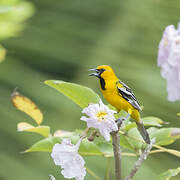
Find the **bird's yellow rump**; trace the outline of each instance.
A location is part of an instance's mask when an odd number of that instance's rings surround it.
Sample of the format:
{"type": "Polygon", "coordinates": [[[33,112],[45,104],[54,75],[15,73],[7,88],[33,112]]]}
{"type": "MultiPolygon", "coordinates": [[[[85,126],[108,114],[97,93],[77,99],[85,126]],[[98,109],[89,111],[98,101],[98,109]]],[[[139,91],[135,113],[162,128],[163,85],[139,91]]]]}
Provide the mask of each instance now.
{"type": "Polygon", "coordinates": [[[94,69],[89,69],[94,71],[96,72],[89,75],[91,76],[95,76],[99,78],[100,82],[100,88],[103,95],[106,100],[119,111],[121,110],[125,110],[135,121],[137,125],[139,131],[145,141],[145,142],[149,144],[150,142],[149,136],[141,120],[140,115],[141,108],[137,99],[130,88],[124,83],[118,79],[113,70],[110,66],[105,65],[101,65],[94,69]]]}

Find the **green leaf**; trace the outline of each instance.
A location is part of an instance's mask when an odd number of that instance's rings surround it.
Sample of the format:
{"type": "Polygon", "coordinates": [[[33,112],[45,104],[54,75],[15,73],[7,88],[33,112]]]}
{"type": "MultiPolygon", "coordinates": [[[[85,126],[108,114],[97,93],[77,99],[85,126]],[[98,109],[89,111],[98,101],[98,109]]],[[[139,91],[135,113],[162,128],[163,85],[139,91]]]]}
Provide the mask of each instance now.
{"type": "MultiPolygon", "coordinates": [[[[126,117],[128,114],[126,111],[122,110],[120,112],[115,114],[115,118],[118,119],[119,118],[126,117]]],[[[127,120],[123,123],[128,123],[130,119],[130,117],[129,117],[125,119],[127,120]]],[[[115,111],[117,111],[116,108],[115,111]]]]}
{"type": "Polygon", "coordinates": [[[172,176],[173,177],[177,175],[180,173],[180,167],[176,168],[178,169],[170,169],[167,171],[163,173],[158,176],[157,180],[170,180],[172,176]]]}
{"type": "Polygon", "coordinates": [[[160,129],[154,128],[153,127],[148,129],[150,130],[148,131],[150,135],[151,138],[156,138],[156,140],[155,144],[160,145],[168,145],[173,143],[176,139],[176,138],[171,135],[171,130],[172,132],[173,128],[162,128],[160,129]]]}
{"type": "Polygon", "coordinates": [[[86,156],[97,155],[104,155],[105,157],[106,153],[103,152],[101,148],[100,150],[100,146],[99,148],[94,142],[91,142],[86,139],[84,139],[81,144],[79,150],[79,154],[86,156]]]}
{"type": "MultiPolygon", "coordinates": [[[[54,144],[59,143],[61,143],[64,138],[70,138],[72,143],[75,144],[78,142],[79,138],[79,134],[75,133],[73,133],[65,136],[57,137],[52,136],[45,139],[39,141],[33,145],[27,150],[24,152],[39,152],[37,151],[46,152],[51,152],[54,145],[54,144]]],[[[97,155],[105,155],[105,153],[100,150],[100,149],[95,143],[91,142],[90,142],[86,139],[84,139],[81,144],[79,150],[79,154],[86,156],[97,155]]]]}
{"type": "Polygon", "coordinates": [[[142,120],[145,126],[155,126],[160,127],[164,124],[168,124],[168,122],[165,122],[159,118],[151,116],[147,117],[142,118],[142,120]]]}
{"type": "Polygon", "coordinates": [[[6,51],[4,47],[0,45],[0,62],[1,62],[5,59],[6,53],[6,51]]]}
{"type": "Polygon", "coordinates": [[[45,139],[39,141],[33,145],[28,149],[24,152],[51,152],[52,148],[53,148],[54,144],[59,143],[62,141],[62,138],[58,137],[52,137],[54,136],[50,137],[49,137],[45,139]]]}
{"type": "Polygon", "coordinates": [[[129,144],[133,147],[133,149],[137,152],[141,149],[145,147],[145,143],[143,143],[143,139],[137,129],[138,128],[133,128],[129,130],[127,135],[128,135],[127,139],[129,144]]]}
{"type": "MultiPolygon", "coordinates": [[[[168,124],[167,123],[156,117],[151,116],[149,117],[142,118],[142,119],[144,126],[152,126],[161,127],[163,123],[164,124],[168,124]]],[[[136,123],[134,122],[130,123],[125,124],[124,130],[125,129],[126,130],[128,130],[132,128],[136,127],[136,123]]]]}
{"type": "Polygon", "coordinates": [[[108,157],[112,157],[113,155],[113,150],[112,143],[110,140],[109,142],[105,141],[105,139],[101,136],[97,138],[94,138],[96,139],[92,142],[96,144],[96,145],[103,154],[104,156],[108,157]]]}
{"type": "Polygon", "coordinates": [[[41,135],[45,137],[48,137],[50,134],[50,130],[49,126],[38,126],[36,127],[31,125],[31,124],[24,122],[20,122],[22,123],[18,123],[17,128],[18,131],[20,132],[24,131],[29,132],[33,132],[41,135]]]}
{"type": "MultiPolygon", "coordinates": [[[[72,133],[68,132],[70,133],[60,133],[60,134],[56,132],[56,135],[58,136],[52,136],[44,139],[37,142],[24,152],[51,152],[54,145],[54,144],[59,143],[61,143],[62,139],[65,138],[70,138],[72,139],[74,135],[74,138],[77,138],[75,137],[73,131],[72,133]]],[[[60,131],[59,129],[58,131],[60,131]]],[[[64,132],[63,130],[62,132],[64,132]]]]}
{"type": "MultiPolygon", "coordinates": [[[[160,128],[160,129],[153,127],[152,127],[147,130],[152,140],[154,137],[156,140],[155,145],[164,146],[171,144],[175,141],[175,140],[180,138],[180,128],[160,128]]],[[[138,128],[130,128],[127,133],[123,134],[122,133],[120,137],[121,139],[121,146],[130,150],[137,152],[145,147],[145,144],[140,134],[137,129],[138,128]]],[[[169,150],[167,150],[169,153],[174,154],[179,157],[180,156],[179,151],[169,150]]]]}
{"type": "MultiPolygon", "coordinates": [[[[180,129],[178,128],[160,128],[160,129],[153,127],[152,127],[147,130],[152,140],[154,137],[156,140],[155,144],[158,145],[165,146],[173,143],[175,140],[180,138],[179,132],[180,134],[180,129]]],[[[136,152],[138,152],[138,150],[144,148],[145,144],[144,145],[143,140],[140,134],[137,129],[138,128],[130,128],[128,131],[127,136],[126,134],[124,138],[125,140],[125,137],[128,142],[128,144],[121,144],[122,146],[127,148],[131,150],[133,149],[136,152]]]]}
{"type": "Polygon", "coordinates": [[[24,25],[24,21],[28,18],[32,16],[34,12],[34,8],[32,4],[28,2],[22,1],[16,1],[18,0],[12,1],[7,1],[9,0],[3,1],[1,0],[0,3],[0,14],[1,18],[0,23],[0,40],[14,36],[21,31],[24,25]]]}
{"type": "Polygon", "coordinates": [[[122,134],[118,134],[120,135],[120,146],[127,149],[134,151],[135,151],[134,148],[130,143],[128,137],[122,134]]]}
{"type": "Polygon", "coordinates": [[[44,83],[56,89],[70,99],[82,108],[83,108],[87,107],[89,103],[98,103],[100,99],[98,95],[91,89],[87,87],[72,83],[62,81],[58,80],[48,80],[44,82],[44,83]]]}
{"type": "Polygon", "coordinates": [[[179,139],[180,137],[180,128],[172,128],[171,132],[171,136],[175,138],[175,139],[179,139]]]}

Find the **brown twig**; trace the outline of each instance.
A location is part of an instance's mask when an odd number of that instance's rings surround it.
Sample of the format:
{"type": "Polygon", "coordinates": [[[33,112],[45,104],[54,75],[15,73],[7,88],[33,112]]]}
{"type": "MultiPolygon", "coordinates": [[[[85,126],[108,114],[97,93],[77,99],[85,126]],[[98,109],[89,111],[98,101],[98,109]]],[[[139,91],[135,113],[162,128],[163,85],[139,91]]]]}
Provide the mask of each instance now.
{"type": "Polygon", "coordinates": [[[121,175],[121,156],[120,141],[120,137],[118,131],[114,132],[111,133],[112,137],[112,142],[114,155],[115,163],[115,168],[116,180],[122,180],[121,175]]]}
{"type": "Polygon", "coordinates": [[[91,128],[87,128],[81,133],[80,137],[83,139],[86,138],[88,133],[90,129],[91,128]]]}

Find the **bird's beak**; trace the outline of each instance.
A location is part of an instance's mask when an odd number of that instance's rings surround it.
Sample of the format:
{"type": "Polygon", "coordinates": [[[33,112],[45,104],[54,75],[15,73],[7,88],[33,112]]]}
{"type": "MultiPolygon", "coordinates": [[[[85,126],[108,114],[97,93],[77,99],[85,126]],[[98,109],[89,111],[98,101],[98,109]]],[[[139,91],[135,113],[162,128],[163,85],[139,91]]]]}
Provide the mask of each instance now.
{"type": "Polygon", "coordinates": [[[93,76],[100,77],[100,71],[96,69],[90,69],[87,71],[96,71],[93,73],[89,74],[89,76],[93,76]]]}

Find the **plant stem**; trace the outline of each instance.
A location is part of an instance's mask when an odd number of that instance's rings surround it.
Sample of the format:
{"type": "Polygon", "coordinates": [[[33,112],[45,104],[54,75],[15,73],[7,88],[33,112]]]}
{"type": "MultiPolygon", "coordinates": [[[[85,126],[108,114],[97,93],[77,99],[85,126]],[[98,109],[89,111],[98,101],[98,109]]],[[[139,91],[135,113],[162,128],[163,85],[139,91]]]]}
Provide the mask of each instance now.
{"type": "Polygon", "coordinates": [[[155,139],[153,139],[150,144],[148,144],[146,148],[140,156],[138,160],[136,162],[130,173],[126,178],[125,180],[131,180],[141,166],[145,159],[146,161],[147,157],[149,154],[151,150],[152,146],[155,141],[155,139]]]}
{"type": "Polygon", "coordinates": [[[153,147],[157,148],[164,151],[165,152],[172,154],[178,157],[180,157],[180,152],[176,150],[172,149],[168,149],[155,144],[153,144],[153,147]]]}
{"type": "Polygon", "coordinates": [[[114,132],[111,133],[112,137],[112,142],[114,154],[115,164],[115,170],[116,180],[122,180],[121,175],[121,156],[120,141],[120,137],[118,131],[114,132]]]}
{"type": "Polygon", "coordinates": [[[82,139],[86,138],[88,133],[90,129],[91,128],[86,128],[82,133],[80,136],[82,139]]]}

